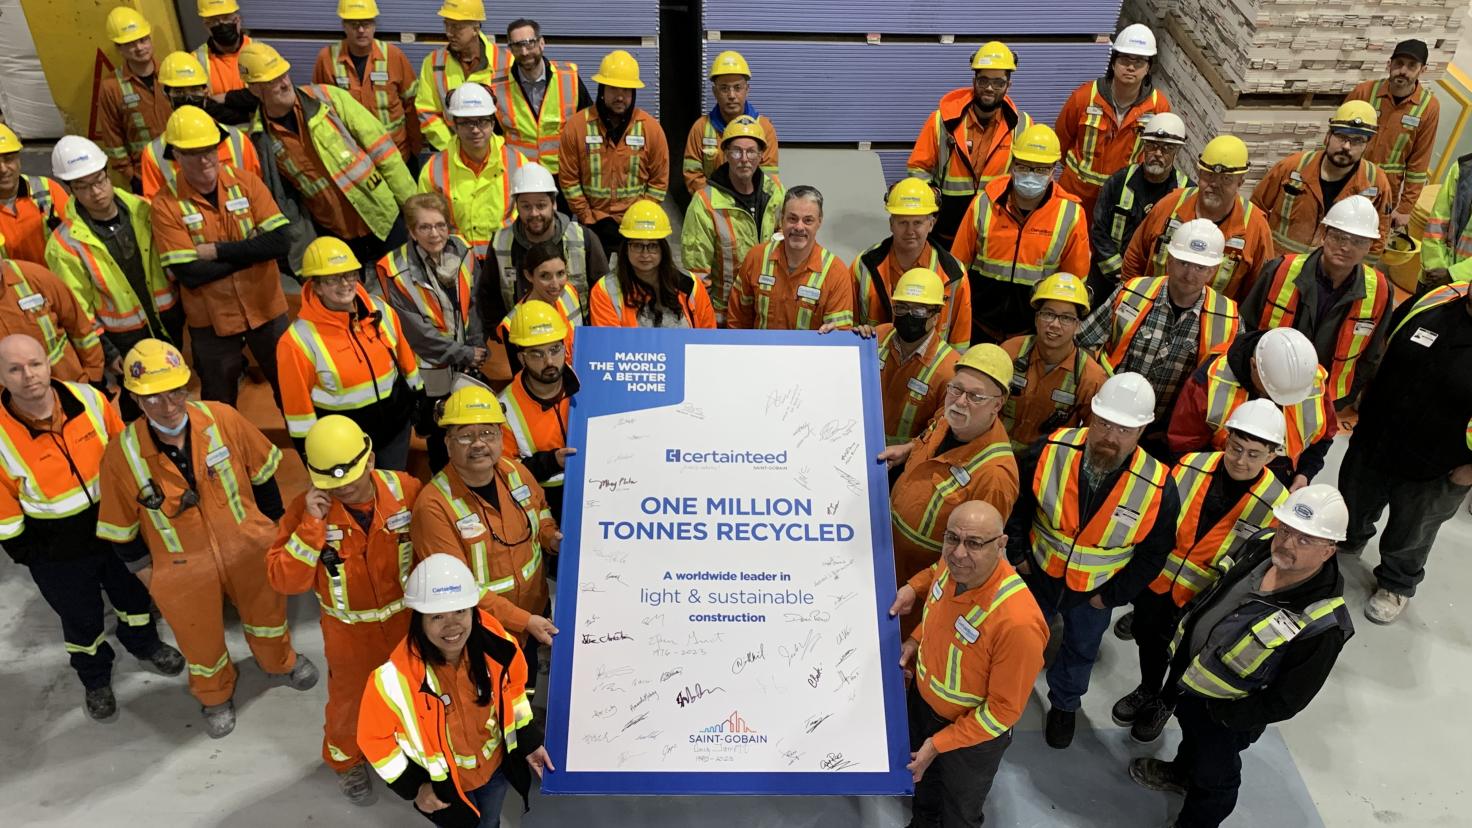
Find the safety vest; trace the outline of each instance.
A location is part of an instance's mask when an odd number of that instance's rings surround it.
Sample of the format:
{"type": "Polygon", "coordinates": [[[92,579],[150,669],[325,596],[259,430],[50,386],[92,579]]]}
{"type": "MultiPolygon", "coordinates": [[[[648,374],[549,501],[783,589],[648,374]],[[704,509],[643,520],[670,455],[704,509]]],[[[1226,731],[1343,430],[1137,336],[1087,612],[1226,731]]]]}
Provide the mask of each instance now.
{"type": "MultiPolygon", "coordinates": [[[[896,532],[910,542],[921,548],[939,553],[942,547],[936,529],[941,510],[949,499],[955,496],[988,463],[1001,461],[1013,455],[1009,441],[1002,441],[977,445],[971,455],[959,464],[950,465],[948,477],[935,487],[917,519],[912,522],[895,509],[891,508],[891,520],[896,532]]],[[[943,420],[937,417],[928,428],[937,428],[943,420]]]]}
{"type": "MultiPolygon", "coordinates": [[[[1009,434],[1017,420],[1018,399],[1026,390],[1032,350],[1035,344],[1036,336],[1026,335],[1023,340],[1019,353],[1013,363],[1013,375],[1007,398],[1003,405],[1001,416],[1009,434]]],[[[1087,366],[1089,355],[1084,349],[1075,347],[1075,355],[1071,372],[1050,396],[1056,415],[1066,421],[1078,407],[1077,392],[1078,384],[1087,366]]],[[[1028,448],[1026,444],[1013,440],[1011,442],[1014,453],[1019,453],[1028,448]]]]}
{"type": "MultiPolygon", "coordinates": [[[[1416,172],[1407,172],[1406,161],[1412,138],[1432,100],[1432,95],[1428,89],[1418,86],[1417,92],[1419,99],[1407,114],[1402,117],[1402,123],[1411,118],[1414,125],[1409,130],[1401,129],[1385,158],[1380,162],[1380,166],[1388,175],[1403,176],[1406,182],[1425,184],[1428,180],[1428,172],[1424,170],[1416,172]]],[[[1382,78],[1373,84],[1369,97],[1371,101],[1378,105],[1387,80],[1382,78]]]]}
{"type": "Polygon", "coordinates": [[[996,256],[991,254],[992,231],[996,213],[989,189],[983,189],[977,195],[973,205],[977,243],[975,257],[969,268],[987,278],[1002,282],[1030,286],[1057,272],[1075,224],[1084,219],[1082,204],[1054,194],[1034,211],[1017,227],[1009,244],[1002,245],[996,256]],[[1049,246],[1039,255],[1021,249],[1021,234],[1027,223],[1051,211],[1053,215],[1049,246]]]}
{"type": "Polygon", "coordinates": [[[153,137],[140,107],[141,97],[138,91],[121,68],[117,68],[113,71],[121,91],[121,100],[127,122],[125,133],[125,147],[108,147],[104,149],[109,156],[119,159],[137,156],[149,143],[153,137]]]}
{"type": "MultiPolygon", "coordinates": [[[[930,386],[936,372],[953,350],[945,339],[938,325],[930,334],[937,342],[934,351],[921,369],[907,384],[907,390],[895,433],[886,435],[886,445],[896,445],[909,442],[914,434],[916,417],[919,407],[930,393],[930,386]]],[[[897,332],[892,329],[878,340],[878,357],[881,366],[885,366],[892,349],[896,347],[897,332]]]]}
{"type": "MultiPolygon", "coordinates": [[[[16,298],[21,307],[35,309],[29,314],[42,333],[42,343],[46,350],[50,364],[54,367],[65,358],[69,339],[57,327],[47,307],[46,299],[31,287],[22,270],[13,259],[4,259],[3,264],[11,270],[16,280],[16,298]]],[[[75,347],[83,350],[98,341],[98,336],[94,331],[75,347]]]]}
{"type": "MultiPolygon", "coordinates": [[[[1100,261],[1098,265],[1101,272],[1107,275],[1117,275],[1122,271],[1125,248],[1129,240],[1125,238],[1125,232],[1134,213],[1137,193],[1129,184],[1137,174],[1143,175],[1140,164],[1130,164],[1124,172],[1124,185],[1119,190],[1116,202],[1108,208],[1111,218],[1109,226],[1109,236],[1116,245],[1116,253],[1100,261]]],[[[1188,188],[1189,180],[1187,175],[1171,167],[1169,174],[1173,177],[1175,189],[1188,188]]],[[[1212,286],[1220,291],[1225,284],[1217,285],[1214,280],[1212,286]]],[[[1176,203],[1178,209],[1181,200],[1179,198],[1176,203]]],[[[1160,274],[1164,273],[1162,261],[1160,274]]]]}
{"type": "MultiPolygon", "coordinates": [[[[962,623],[974,631],[979,631],[987,618],[1009,599],[1027,591],[1026,583],[1013,571],[1002,580],[986,606],[974,605],[957,619],[955,630],[949,642],[944,674],[939,674],[928,667],[925,658],[917,658],[917,683],[926,685],[935,696],[947,702],[972,711],[971,716],[992,737],[999,737],[1010,729],[996,719],[988,708],[986,697],[967,692],[962,686],[962,663],[967,654],[975,652],[970,646],[977,638],[974,634],[969,637],[960,632],[962,623]]],[[[944,568],[929,590],[922,613],[922,629],[933,604],[942,600],[951,579],[949,568],[944,568]]],[[[927,641],[927,650],[938,645],[927,641]]]]}
{"type": "MultiPolygon", "coordinates": [[[[1250,394],[1232,372],[1226,354],[1221,354],[1208,365],[1206,375],[1206,423],[1213,433],[1212,443],[1218,450],[1224,447],[1227,435],[1226,422],[1236,408],[1250,399],[1250,394]]],[[[1285,455],[1295,463],[1305,448],[1320,439],[1328,428],[1328,422],[1323,413],[1327,374],[1320,365],[1317,370],[1313,389],[1307,398],[1297,404],[1281,407],[1287,423],[1285,455]]]]}
{"type": "MultiPolygon", "coordinates": [[[[1298,199],[1306,195],[1306,187],[1303,177],[1303,171],[1308,168],[1315,159],[1322,155],[1322,150],[1301,152],[1296,168],[1290,172],[1287,183],[1281,188],[1281,198],[1276,209],[1276,222],[1271,229],[1275,244],[1279,250],[1291,253],[1305,254],[1313,250],[1311,245],[1296,240],[1290,237],[1294,207],[1298,199]]],[[[1368,187],[1356,193],[1349,188],[1349,181],[1345,181],[1345,187],[1339,196],[1341,200],[1350,195],[1359,194],[1374,201],[1379,194],[1375,183],[1377,179],[1377,165],[1367,159],[1361,158],[1359,171],[1350,174],[1352,179],[1361,171],[1369,183],[1368,187]]],[[[1333,205],[1323,205],[1325,211],[1333,205]]]]}
{"type": "Polygon", "coordinates": [[[477,81],[489,86],[497,76],[509,71],[509,67],[503,67],[503,58],[510,55],[498,50],[492,38],[480,32],[479,36],[487,65],[467,75],[459,60],[452,60],[447,47],[436,48],[426,60],[428,71],[422,71],[418,83],[429,85],[420,89],[433,89],[433,101],[424,101],[421,92],[416,93],[416,108],[420,114],[421,128],[427,141],[436,148],[447,147],[454,137],[443,119],[443,113],[452,92],[467,81],[477,81]]]}
{"type": "MultiPolygon", "coordinates": [[[[238,179],[232,175],[226,185],[226,198],[222,206],[237,225],[241,239],[251,238],[257,228],[248,200],[238,179]]],[[[208,243],[203,231],[205,223],[204,217],[193,200],[176,198],[175,202],[180,209],[182,222],[194,244],[199,245],[208,243]]],[[[182,250],[160,255],[161,264],[166,267],[197,260],[194,250],[182,250]]],[[[266,232],[276,228],[262,225],[259,231],[266,232]]],[[[287,221],[282,217],[282,225],[287,221]]]]}
{"type": "MultiPolygon", "coordinates": [[[[1255,205],[1238,196],[1237,201],[1242,210],[1241,234],[1235,234],[1225,240],[1223,253],[1224,257],[1209,285],[1214,290],[1221,292],[1231,283],[1244,251],[1246,230],[1250,225],[1255,205]]],[[[1174,232],[1182,223],[1179,217],[1181,205],[1199,193],[1199,187],[1186,187],[1174,203],[1165,229],[1152,241],[1153,247],[1151,254],[1149,275],[1166,276],[1169,257],[1168,246],[1174,232]]]]}
{"type": "Polygon", "coordinates": [[[194,54],[204,71],[204,81],[208,86],[211,94],[224,94],[230,91],[247,88],[238,73],[238,56],[241,50],[252,42],[249,36],[242,35],[240,46],[233,55],[221,57],[237,57],[236,75],[233,79],[227,78],[221,80],[217,85],[212,77],[212,54],[208,39],[195,50],[194,54]]]}
{"type": "Polygon", "coordinates": [[[25,183],[28,197],[33,201],[39,214],[44,218],[54,217],[55,202],[51,189],[52,181],[44,176],[22,175],[23,182],[25,183]]]}
{"type": "MultiPolygon", "coordinates": [[[[1079,149],[1068,148],[1064,157],[1065,167],[1086,184],[1095,187],[1101,187],[1115,170],[1099,171],[1094,169],[1101,130],[1107,116],[1102,108],[1092,102],[1099,97],[1097,79],[1091,85],[1088,99],[1089,103],[1088,117],[1084,121],[1082,139],[1079,149]]],[[[1152,112],[1156,112],[1160,101],[1160,92],[1153,89],[1147,103],[1141,103],[1152,112]]],[[[1128,158],[1133,159],[1138,158],[1143,130],[1136,130],[1136,138],[1128,158]]],[[[1128,109],[1120,114],[1121,119],[1128,114],[1128,109]]]]}
{"type": "MultiPolygon", "coordinates": [[[[370,111],[376,116],[390,134],[394,134],[404,127],[404,117],[402,106],[397,117],[393,115],[392,100],[385,86],[389,78],[388,47],[383,41],[375,40],[371,52],[372,62],[367,81],[374,90],[374,106],[370,111]]],[[[348,65],[340,60],[343,48],[341,40],[329,45],[329,54],[333,69],[334,81],[337,86],[345,91],[350,89],[352,81],[348,73],[348,65]]]]}
{"type": "MultiPolygon", "coordinates": [[[[560,242],[568,275],[568,285],[573,287],[578,295],[583,295],[591,286],[589,282],[590,275],[602,277],[600,274],[589,274],[587,266],[587,244],[586,229],[576,221],[568,221],[564,227],[560,242]]],[[[512,308],[520,298],[517,294],[518,277],[517,268],[513,261],[512,252],[515,241],[515,224],[499,229],[494,237],[492,247],[498,267],[498,282],[503,302],[503,307],[512,308]]]]}
{"type": "MultiPolygon", "coordinates": [[[[1368,265],[1361,265],[1365,294],[1351,306],[1340,324],[1328,383],[1334,400],[1340,400],[1349,395],[1357,362],[1374,334],[1379,320],[1384,314],[1391,299],[1391,292],[1378,272],[1368,265]]],[[[1257,327],[1261,330],[1293,326],[1299,305],[1297,281],[1308,256],[1290,254],[1283,257],[1269,284],[1267,296],[1257,327]]]]}
{"type": "Polygon", "coordinates": [[[7,412],[0,416],[0,467],[10,479],[11,496],[18,505],[20,513],[0,519],[0,540],[13,538],[22,532],[26,518],[59,519],[79,514],[98,502],[101,457],[109,438],[105,420],[107,400],[98,390],[87,384],[62,382],[63,387],[82,404],[84,416],[67,419],[60,432],[47,437],[33,436],[29,428],[7,412]],[[89,431],[96,434],[96,440],[84,445],[89,431]]]}
{"type": "MultiPolygon", "coordinates": [[[[532,500],[530,488],[522,481],[519,472],[503,457],[499,465],[506,474],[508,487],[528,522],[532,554],[520,570],[521,580],[528,581],[536,575],[542,564],[542,551],[539,533],[540,519],[532,500]]],[[[511,591],[516,585],[515,575],[491,581],[485,536],[489,534],[488,528],[482,539],[470,545],[468,557],[482,596],[491,592],[499,594],[511,591]]],[[[464,499],[453,495],[446,471],[442,471],[431,480],[431,484],[440,492],[449,506],[457,523],[478,516],[464,499]]]]}
{"type": "Polygon", "coordinates": [[[1050,577],[1063,579],[1068,589],[1086,594],[1099,588],[1130,561],[1136,544],[1150,532],[1157,517],[1168,475],[1167,468],[1136,447],[1125,470],[1086,526],[1081,526],[1079,483],[1088,428],[1061,429],[1045,440],[1032,483],[1038,504],[1030,535],[1031,552],[1040,569],[1050,577]]]}
{"type": "MultiPolygon", "coordinates": [[[[178,165],[176,161],[166,158],[166,140],[162,136],[148,143],[143,152],[141,165],[146,167],[150,164],[158,171],[168,192],[177,196],[178,165]]],[[[222,145],[227,148],[229,159],[221,159],[222,163],[233,165],[238,169],[245,169],[245,143],[248,139],[242,131],[234,127],[223,124],[219,126],[225,133],[222,145]]]]}
{"type": "MultiPolygon", "coordinates": [[[[813,316],[820,298],[823,284],[836,258],[830,251],[823,249],[820,269],[809,274],[804,284],[797,289],[798,308],[795,323],[795,330],[816,330],[817,326],[813,325],[813,316]]],[[[772,254],[780,243],[774,240],[766,243],[762,250],[762,268],[757,286],[755,329],[766,330],[770,309],[772,288],[776,285],[775,260],[772,254]]]]}
{"type": "MultiPolygon", "coordinates": [[[[63,222],[52,235],[54,246],[48,244],[48,263],[57,274],[77,283],[73,290],[94,313],[100,324],[107,332],[118,333],[147,329],[151,337],[166,340],[170,337],[165,329],[153,330],[147,310],[105,243],[100,240],[80,214],[77,203],[74,198],[67,206],[63,222]]],[[[115,197],[122,201],[130,221],[149,294],[147,299],[158,314],[172,308],[178,299],[173,287],[153,249],[151,210],[148,202],[130,193],[114,188],[115,197]]]]}
{"type": "MultiPolygon", "coordinates": [[[[468,255],[462,258],[457,273],[454,295],[447,295],[456,309],[456,318],[446,319],[441,298],[441,287],[434,276],[421,271],[422,277],[415,279],[415,269],[411,264],[411,257],[417,255],[413,249],[415,245],[411,242],[387,254],[389,277],[396,288],[409,299],[420,315],[434,325],[435,329],[458,344],[465,341],[466,327],[469,323],[473,284],[473,259],[468,255]]],[[[448,244],[441,255],[453,254],[454,248],[448,244]]],[[[427,362],[420,356],[420,365],[439,367],[427,362]]]]}
{"type": "MultiPolygon", "coordinates": [[[[637,315],[638,307],[627,305],[617,273],[610,273],[595,284],[593,291],[601,290],[607,295],[613,309],[619,313],[622,323],[621,327],[639,327],[637,315]]],[[[696,327],[694,298],[703,288],[697,280],[689,278],[689,291],[680,291],[680,300],[684,323],[683,327],[690,328],[696,327]]]]}
{"type": "MultiPolygon", "coordinates": [[[[973,168],[969,151],[974,139],[971,132],[968,103],[958,120],[949,129],[947,121],[938,115],[934,120],[936,126],[937,168],[941,177],[940,189],[943,196],[970,197],[984,189],[987,184],[998,176],[985,174],[986,164],[979,170],[973,168]],[[952,170],[951,157],[954,152],[960,164],[959,169],[952,170]],[[968,151],[956,152],[964,141],[968,151]]],[[[1033,121],[1027,113],[1017,109],[1009,97],[1005,96],[1003,105],[993,117],[1002,119],[1009,108],[1018,118],[1009,138],[1000,139],[991,152],[1005,149],[1010,156],[1011,146],[1024,131],[1032,126],[1033,121]]]]}
{"type": "Polygon", "coordinates": [[[450,157],[459,152],[456,144],[434,155],[425,170],[430,189],[443,195],[450,206],[452,229],[470,243],[477,257],[485,257],[496,231],[511,226],[517,216],[511,190],[512,175],[526,161],[517,149],[503,142],[499,150],[499,184],[492,178],[485,178],[469,169],[457,158],[450,157]]]}
{"type": "MultiPolygon", "coordinates": [[[[565,394],[551,410],[544,410],[538,402],[530,397],[522,383],[514,379],[498,396],[506,415],[506,426],[514,438],[520,457],[529,457],[539,451],[552,451],[566,446],[568,413],[570,397],[565,394]]],[[[564,472],[560,472],[540,483],[544,487],[562,486],[564,482],[564,472]]]]}
{"type": "Polygon", "coordinates": [[[645,193],[646,183],[640,177],[641,162],[645,145],[643,119],[634,118],[623,139],[623,143],[630,148],[628,174],[622,187],[611,187],[605,184],[602,153],[606,141],[598,118],[589,116],[586,127],[586,139],[582,151],[587,153],[587,171],[582,180],[565,194],[570,198],[579,195],[591,198],[619,201],[639,197],[645,193]]]}
{"type": "MultiPolygon", "coordinates": [[[[327,579],[327,595],[323,594],[320,588],[316,591],[322,614],[345,624],[382,623],[405,609],[401,596],[380,607],[355,608],[350,605],[346,567],[338,566],[335,572],[324,567],[323,572],[327,579]]],[[[414,504],[405,498],[403,487],[397,475],[393,472],[375,469],[373,475],[392,493],[392,502],[374,506],[385,516],[409,512],[414,504]]],[[[397,558],[400,584],[407,580],[413,560],[413,548],[406,527],[394,533],[399,535],[397,558]]],[[[311,548],[293,534],[283,547],[291,556],[311,567],[317,567],[321,552],[311,548]]]]}
{"type": "MultiPolygon", "coordinates": [[[[708,220],[714,233],[715,244],[709,270],[711,300],[719,321],[723,321],[732,285],[749,250],[764,239],[768,239],[778,230],[783,189],[769,176],[762,176],[761,185],[767,196],[766,206],[759,223],[723,189],[708,185],[695,194],[700,214],[692,213],[692,229],[708,220]]],[[[687,260],[687,266],[696,269],[687,260]]]]}
{"type": "MultiPolygon", "coordinates": [[[[1229,614],[1210,631],[1207,646],[1194,656],[1178,682],[1185,690],[1202,697],[1220,700],[1242,699],[1267,687],[1280,671],[1283,646],[1295,640],[1306,640],[1336,628],[1343,630],[1347,639],[1354,632],[1343,597],[1336,596],[1311,603],[1300,613],[1275,605],[1264,599],[1255,599],[1229,614]]],[[[1170,648],[1172,655],[1182,643],[1187,618],[1181,620],[1170,648]]],[[[1273,535],[1269,532],[1258,537],[1265,540],[1273,535]]]]}
{"type": "Polygon", "coordinates": [[[563,123],[576,112],[579,85],[577,64],[547,60],[547,85],[539,111],[534,113],[511,69],[497,75],[490,83],[497,105],[497,117],[505,133],[506,143],[530,159],[539,163],[555,176],[559,168],[560,137],[563,123]]]}
{"type": "Polygon", "coordinates": [[[1270,471],[1263,470],[1248,492],[1235,504],[1198,540],[1200,515],[1214,476],[1227,473],[1221,468],[1223,456],[1220,452],[1197,452],[1184,455],[1171,473],[1181,504],[1177,520],[1176,544],[1169,555],[1164,569],[1149,586],[1154,593],[1170,596],[1178,607],[1182,607],[1195,595],[1216,580],[1220,573],[1217,567],[1242,543],[1270,524],[1273,518],[1273,508],[1287,499],[1288,491],[1270,471]]]}
{"type": "MultiPolygon", "coordinates": [[[[398,339],[396,328],[392,323],[392,311],[380,297],[370,295],[370,314],[376,312],[379,316],[378,329],[387,353],[387,359],[377,375],[356,384],[349,385],[343,380],[341,370],[332,360],[329,350],[313,322],[300,318],[294,320],[286,333],[315,368],[316,380],[311,389],[310,394],[314,409],[330,411],[351,411],[390,398],[399,375],[396,358],[398,339]]],[[[355,319],[349,325],[357,325],[355,319]]]]}
{"type": "MultiPolygon", "coordinates": [[[[877,304],[881,305],[886,316],[893,317],[890,295],[891,288],[878,273],[878,268],[887,258],[893,242],[891,238],[870,248],[856,258],[853,272],[856,282],[856,303],[859,323],[873,325],[881,322],[871,304],[871,297],[877,298],[877,304]],[[877,256],[882,249],[884,253],[883,259],[877,256]]],[[[955,315],[954,298],[957,283],[966,278],[965,272],[959,268],[959,263],[953,265],[954,258],[943,259],[939,249],[932,243],[928,260],[923,263],[917,262],[914,267],[923,267],[939,275],[943,281],[944,299],[935,329],[950,341],[952,320],[955,315]]],[[[963,332],[969,342],[970,330],[963,332]]]]}
{"type": "MultiPolygon", "coordinates": [[[[1117,294],[1114,304],[1112,339],[1114,346],[1104,357],[1104,362],[1114,371],[1119,370],[1136,333],[1166,288],[1168,277],[1139,277],[1129,280],[1117,294]]],[[[1199,315],[1197,364],[1205,361],[1211,354],[1228,346],[1237,333],[1239,322],[1235,303],[1206,286],[1204,299],[1199,315]]]]}

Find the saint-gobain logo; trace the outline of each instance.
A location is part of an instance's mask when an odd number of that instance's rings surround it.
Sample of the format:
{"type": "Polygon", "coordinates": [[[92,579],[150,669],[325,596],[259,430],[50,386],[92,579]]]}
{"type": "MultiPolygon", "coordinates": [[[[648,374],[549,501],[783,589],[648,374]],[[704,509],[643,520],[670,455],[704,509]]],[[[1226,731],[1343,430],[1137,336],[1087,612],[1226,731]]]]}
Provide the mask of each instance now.
{"type": "Polygon", "coordinates": [[[1293,508],[1294,514],[1300,518],[1307,520],[1314,518],[1314,513],[1312,509],[1306,505],[1302,504],[1296,504],[1293,508]]]}
{"type": "Polygon", "coordinates": [[[705,728],[696,733],[689,734],[688,741],[694,744],[710,744],[714,743],[735,744],[766,744],[769,738],[751,728],[738,711],[733,711],[725,720],[705,728]]]}
{"type": "Polygon", "coordinates": [[[689,451],[676,448],[665,449],[665,462],[670,463],[739,465],[783,465],[787,463],[788,454],[786,450],[778,452],[730,451],[711,450],[699,451],[689,451]]]}

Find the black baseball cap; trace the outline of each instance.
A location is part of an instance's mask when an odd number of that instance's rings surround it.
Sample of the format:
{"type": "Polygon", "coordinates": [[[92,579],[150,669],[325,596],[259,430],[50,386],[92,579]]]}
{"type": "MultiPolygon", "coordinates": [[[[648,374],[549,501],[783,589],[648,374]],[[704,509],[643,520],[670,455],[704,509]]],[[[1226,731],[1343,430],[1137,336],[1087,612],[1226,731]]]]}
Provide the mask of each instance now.
{"type": "Polygon", "coordinates": [[[1429,52],[1427,44],[1423,41],[1416,39],[1408,39],[1397,44],[1392,53],[1392,58],[1403,55],[1414,59],[1423,65],[1428,63],[1429,52]]]}

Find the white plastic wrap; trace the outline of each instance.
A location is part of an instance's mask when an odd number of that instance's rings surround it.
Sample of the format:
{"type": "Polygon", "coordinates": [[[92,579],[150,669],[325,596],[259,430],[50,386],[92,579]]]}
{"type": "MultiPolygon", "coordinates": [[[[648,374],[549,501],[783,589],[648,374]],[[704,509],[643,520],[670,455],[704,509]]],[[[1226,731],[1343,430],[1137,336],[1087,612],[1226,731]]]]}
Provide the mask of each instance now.
{"type": "Polygon", "coordinates": [[[20,0],[0,0],[0,111],[6,123],[24,139],[59,138],[65,131],[62,113],[54,103],[20,0]]]}

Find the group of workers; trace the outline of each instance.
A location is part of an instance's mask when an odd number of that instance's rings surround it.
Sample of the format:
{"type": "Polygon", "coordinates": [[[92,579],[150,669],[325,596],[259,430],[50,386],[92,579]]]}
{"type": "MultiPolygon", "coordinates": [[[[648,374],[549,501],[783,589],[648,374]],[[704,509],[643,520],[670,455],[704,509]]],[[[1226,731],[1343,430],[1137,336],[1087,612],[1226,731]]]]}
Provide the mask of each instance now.
{"type": "Polygon", "coordinates": [[[1472,341],[1472,176],[1454,164],[1425,231],[1422,285],[1401,304],[1375,264],[1425,185],[1437,102],[1418,81],[1429,55],[1420,40],[1396,45],[1385,79],[1363,83],[1331,117],[1322,147],[1279,160],[1247,201],[1239,193],[1250,159],[1240,138],[1216,135],[1193,165],[1177,162],[1187,129],[1153,81],[1155,34],[1137,23],[1118,33],[1104,76],[1075,90],[1052,127],[1035,121],[1008,96],[1018,58],[999,41],[974,52],[972,86],[947,93],[921,128],[905,177],[886,193],[891,234],[846,263],[821,244],[823,193],[780,183],[776,127],[747,100],[752,71],[739,52],[721,52],[709,68],[715,106],[690,129],[680,168],[688,197],[678,266],[664,202],[672,164],[661,124],[637,105],[640,65],[621,49],[603,59],[590,97],[575,65],[547,59],[536,21],[511,22],[504,52],[485,31],[482,0],[443,0],[445,43],[415,71],[398,47],[376,39],[375,0],[339,0],[344,39],[323,49],[305,86],[273,47],[246,35],[236,0],[197,0],[209,41],[155,60],[148,19],[122,6],[105,20],[121,62],[100,88],[97,135],[63,137],[52,152],[52,178],[19,174],[20,138],[0,124],[0,267],[6,299],[0,300],[0,541],[55,609],[92,718],[116,714],[101,593],[115,608],[119,643],[164,675],[184,672],[213,738],[232,732],[236,671],[224,641],[223,601],[233,603],[260,668],[298,691],[314,686],[319,670],[290,644],[285,595],[316,593],[330,674],[322,753],[352,803],[373,801],[370,769],[439,825],[497,825],[505,793],[551,768],[530,705],[543,647],[554,639],[546,579],[556,573],[575,334],[581,326],[857,331],[879,348],[898,596],[909,690],[916,825],[979,826],[988,789],[1041,668],[1051,623],[1062,644],[1048,669],[1047,744],[1066,749],[1106,630],[1138,644],[1141,683],[1113,707],[1113,721],[1149,744],[1174,715],[1185,736],[1174,760],[1135,759],[1128,774],[1145,787],[1186,794],[1177,826],[1218,826],[1236,806],[1242,749],[1311,702],[1352,630],[1335,554],[1360,555],[1388,506],[1367,618],[1391,624],[1416,592],[1437,530],[1472,490],[1472,381],[1455,367],[1462,341],[1472,341]],[[248,350],[273,392],[311,479],[307,491],[285,499],[274,480],[282,452],[234,408],[248,350]],[[1337,487],[1313,482],[1349,410],[1359,413],[1337,487]],[[425,437],[432,479],[407,474],[411,431],[425,437]],[[517,370],[498,394],[483,369],[499,347],[517,370]],[[302,280],[300,311],[288,314],[282,272],[302,280]],[[173,629],[178,650],[159,640],[150,602],[173,629]]]}

